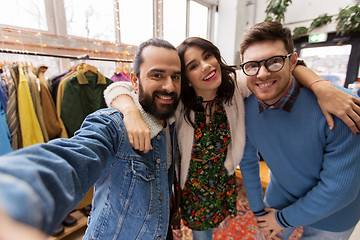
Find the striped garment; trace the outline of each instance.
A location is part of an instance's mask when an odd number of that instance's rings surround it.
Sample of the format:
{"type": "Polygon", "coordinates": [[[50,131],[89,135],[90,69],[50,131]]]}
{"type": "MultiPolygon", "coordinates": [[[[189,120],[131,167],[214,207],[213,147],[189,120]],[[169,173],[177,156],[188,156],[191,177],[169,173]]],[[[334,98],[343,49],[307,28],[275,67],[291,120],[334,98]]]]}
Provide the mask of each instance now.
{"type": "Polygon", "coordinates": [[[266,108],[271,109],[282,109],[288,112],[290,112],[291,109],[294,104],[297,97],[300,91],[302,86],[293,78],[291,84],[291,85],[288,90],[281,99],[279,99],[276,103],[272,105],[268,105],[264,102],[260,100],[258,100],[259,109],[259,113],[262,113],[266,108]]]}

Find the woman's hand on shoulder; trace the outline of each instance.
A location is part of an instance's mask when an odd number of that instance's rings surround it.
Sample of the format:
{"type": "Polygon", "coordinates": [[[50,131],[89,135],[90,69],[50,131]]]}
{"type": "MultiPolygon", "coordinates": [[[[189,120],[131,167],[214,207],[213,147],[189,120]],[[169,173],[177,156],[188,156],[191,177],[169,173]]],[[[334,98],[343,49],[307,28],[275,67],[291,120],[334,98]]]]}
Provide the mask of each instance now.
{"type": "Polygon", "coordinates": [[[151,142],[151,135],[150,131],[148,127],[144,121],[139,111],[135,111],[131,113],[129,112],[128,112],[124,115],[124,119],[123,119],[128,135],[131,146],[135,149],[141,151],[145,153],[152,149],[151,142]]]}
{"type": "Polygon", "coordinates": [[[143,119],[138,108],[135,104],[132,98],[128,95],[118,95],[111,103],[111,107],[116,109],[123,113],[124,117],[123,119],[128,135],[129,140],[131,147],[137,150],[141,151],[145,153],[152,149],[151,142],[151,136],[150,131],[143,119]]]}
{"type": "Polygon", "coordinates": [[[330,129],[334,129],[334,122],[333,118],[331,114],[335,115],[343,121],[351,130],[355,134],[359,134],[360,126],[360,99],[357,98],[340,90],[327,81],[320,81],[310,87],[311,89],[318,92],[318,102],[325,116],[330,129]]]}

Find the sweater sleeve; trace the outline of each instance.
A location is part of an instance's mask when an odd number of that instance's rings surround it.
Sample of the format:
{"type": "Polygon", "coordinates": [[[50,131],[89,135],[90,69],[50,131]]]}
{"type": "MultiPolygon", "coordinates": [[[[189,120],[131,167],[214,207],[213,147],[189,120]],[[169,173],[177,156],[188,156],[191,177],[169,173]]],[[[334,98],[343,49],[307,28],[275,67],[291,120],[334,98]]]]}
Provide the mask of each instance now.
{"type": "Polygon", "coordinates": [[[104,98],[106,103],[108,107],[112,107],[110,105],[115,98],[121,95],[128,95],[134,90],[131,83],[129,82],[115,82],[111,84],[104,90],[104,98]]]}
{"type": "Polygon", "coordinates": [[[240,168],[246,192],[250,207],[255,215],[258,216],[264,215],[266,213],[264,210],[264,205],[259,170],[259,157],[257,151],[255,147],[247,137],[245,147],[243,158],[240,163],[240,168]]]}
{"type": "Polygon", "coordinates": [[[49,234],[82,199],[86,193],[101,175],[105,165],[110,164],[120,144],[127,135],[123,134],[124,128],[121,124],[122,120],[121,114],[113,108],[95,112],[86,118],[80,130],[79,129],[71,139],[56,139],[44,144],[33,145],[0,157],[0,207],[16,220],[40,229],[49,234]]]}
{"type": "Polygon", "coordinates": [[[300,198],[294,203],[276,213],[277,220],[283,227],[308,225],[320,220],[334,213],[343,208],[353,201],[358,196],[360,187],[360,143],[360,136],[352,134],[343,122],[337,118],[334,118],[335,122],[335,127],[333,130],[325,129],[326,139],[326,144],[324,151],[322,169],[320,173],[320,179],[317,184],[304,196],[300,198]]]}

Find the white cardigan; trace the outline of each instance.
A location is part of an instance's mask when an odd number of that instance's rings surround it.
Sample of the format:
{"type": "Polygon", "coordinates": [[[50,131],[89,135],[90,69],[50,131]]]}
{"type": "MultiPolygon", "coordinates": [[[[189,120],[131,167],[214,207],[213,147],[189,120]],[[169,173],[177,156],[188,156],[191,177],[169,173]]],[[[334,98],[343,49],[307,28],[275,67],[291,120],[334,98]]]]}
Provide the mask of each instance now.
{"type": "MultiPolygon", "coordinates": [[[[232,102],[230,105],[224,103],[224,106],[230,127],[231,141],[228,146],[227,157],[225,161],[225,167],[230,175],[234,173],[242,157],[244,150],[246,134],[245,133],[245,115],[244,98],[251,94],[246,85],[243,75],[240,71],[237,71],[238,84],[236,88],[232,102]]],[[[191,125],[187,123],[184,117],[184,107],[181,100],[175,114],[176,123],[175,121],[176,130],[181,157],[180,185],[182,189],[186,182],[191,157],[194,134],[194,129],[191,125]]],[[[133,89],[130,82],[117,82],[108,86],[104,93],[105,101],[109,107],[111,103],[118,95],[126,94],[134,97],[133,89]]],[[[194,118],[194,111],[190,115],[193,120],[194,118]]]]}

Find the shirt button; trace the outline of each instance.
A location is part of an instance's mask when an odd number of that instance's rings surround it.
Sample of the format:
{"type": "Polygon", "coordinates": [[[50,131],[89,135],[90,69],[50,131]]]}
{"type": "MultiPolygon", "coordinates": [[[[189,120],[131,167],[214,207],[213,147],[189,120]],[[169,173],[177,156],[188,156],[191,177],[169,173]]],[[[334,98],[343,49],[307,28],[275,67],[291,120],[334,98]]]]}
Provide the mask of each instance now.
{"type": "Polygon", "coordinates": [[[162,200],[163,200],[163,194],[160,194],[159,199],[162,200]]]}
{"type": "Polygon", "coordinates": [[[161,135],[157,135],[157,140],[160,140],[161,139],[161,135]]]}
{"type": "Polygon", "coordinates": [[[161,163],[161,159],[159,158],[157,158],[156,161],[157,164],[160,164],[161,163]]]}

